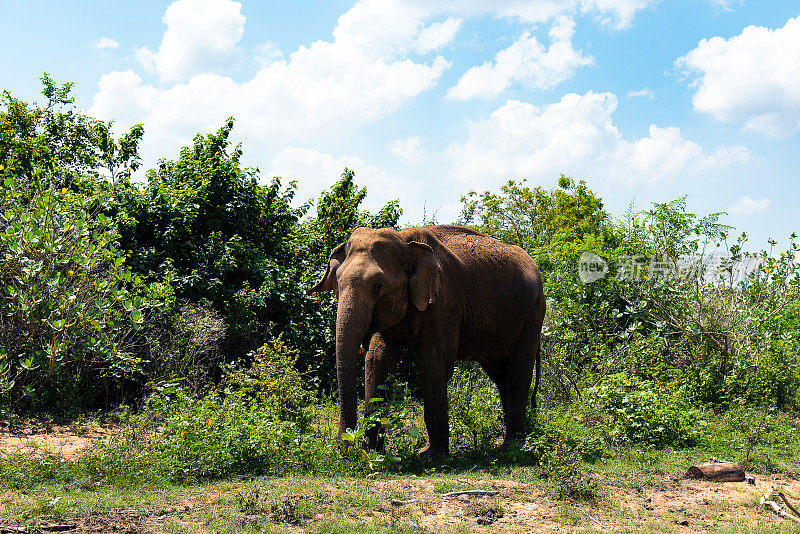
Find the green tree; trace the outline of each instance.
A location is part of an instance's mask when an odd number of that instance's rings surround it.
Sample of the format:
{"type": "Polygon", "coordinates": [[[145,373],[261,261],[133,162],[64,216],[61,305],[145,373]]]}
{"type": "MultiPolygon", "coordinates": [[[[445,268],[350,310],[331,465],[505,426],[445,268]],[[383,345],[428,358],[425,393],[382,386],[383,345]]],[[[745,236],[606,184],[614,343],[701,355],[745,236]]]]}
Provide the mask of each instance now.
{"type": "Polygon", "coordinates": [[[564,236],[573,241],[583,239],[587,236],[607,232],[610,219],[608,214],[603,208],[602,200],[587,188],[583,180],[577,181],[562,174],[559,179],[557,188],[550,190],[539,187],[530,188],[521,182],[510,181],[502,186],[500,194],[487,191],[481,193],[471,192],[461,199],[463,206],[458,224],[469,225],[504,242],[517,245],[529,251],[534,251],[550,243],[555,236],[564,236]]]}
{"type": "Polygon", "coordinates": [[[302,235],[301,241],[306,258],[316,267],[324,268],[331,250],[346,240],[355,228],[362,227],[399,229],[398,221],[402,213],[398,201],[390,201],[375,214],[359,209],[367,195],[366,187],[359,187],[355,182],[355,171],[345,168],[340,179],[329,190],[322,192],[316,204],[316,216],[308,218],[299,228],[298,235],[302,235]]]}
{"type": "Polygon", "coordinates": [[[139,167],[141,160],[138,154],[138,145],[144,133],[142,125],[137,125],[117,139],[111,134],[113,123],[100,121],[74,110],[74,99],[70,95],[72,83],[57,84],[45,73],[41,79],[46,105],[30,104],[16,98],[4,90],[0,99],[0,164],[7,174],[15,177],[16,187],[34,191],[48,187],[90,189],[97,180],[109,176],[114,180],[128,177],[139,167]]]}
{"type": "Polygon", "coordinates": [[[18,408],[25,404],[63,411],[90,400],[98,391],[98,376],[104,387],[116,386],[141,371],[141,361],[133,349],[139,340],[138,331],[152,310],[164,304],[157,295],[169,289],[144,284],[125,267],[125,255],[117,247],[116,223],[107,216],[114,204],[113,187],[105,176],[126,180],[139,163],[137,147],[143,131],[139,125],[117,140],[111,134],[111,124],[88,117],[74,110],[70,84],[57,85],[46,73],[42,79],[46,105],[28,104],[3,91],[0,101],[0,276],[0,398],[18,408]]]}
{"type": "Polygon", "coordinates": [[[120,217],[122,246],[129,252],[131,268],[149,281],[167,281],[174,287],[176,298],[212,306],[223,314],[227,325],[229,348],[236,357],[262,344],[269,329],[283,330],[286,326],[287,303],[285,273],[298,262],[292,242],[293,230],[305,209],[290,206],[295,191],[292,183],[285,189],[277,177],[263,186],[258,180],[258,169],[241,167],[241,145],[233,146],[229,138],[235,121],[229,119],[224,126],[212,134],[196,136],[191,147],[184,147],[176,161],[160,160],[157,168],[146,172],[146,185],[141,188],[129,183],[120,193],[120,207],[126,217],[120,217]]]}

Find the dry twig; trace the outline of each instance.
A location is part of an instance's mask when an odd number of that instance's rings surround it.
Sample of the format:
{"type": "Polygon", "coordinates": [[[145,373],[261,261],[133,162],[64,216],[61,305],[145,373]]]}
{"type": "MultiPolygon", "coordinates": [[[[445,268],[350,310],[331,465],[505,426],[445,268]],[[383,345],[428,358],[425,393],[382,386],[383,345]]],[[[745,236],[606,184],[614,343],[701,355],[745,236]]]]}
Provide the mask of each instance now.
{"type": "Polygon", "coordinates": [[[415,498],[406,500],[401,500],[392,498],[390,502],[393,506],[399,506],[407,504],[410,504],[417,501],[419,499],[415,498]]]}
{"type": "Polygon", "coordinates": [[[800,518],[800,512],[796,509],[792,505],[788,500],[784,494],[783,492],[777,492],[778,496],[779,495],[786,505],[795,515],[796,516],[800,518]]]}
{"type": "Polygon", "coordinates": [[[780,496],[790,509],[797,513],[797,512],[788,502],[788,501],[782,492],[778,492],[775,487],[771,487],[770,489],[760,500],[760,505],[770,507],[775,513],[787,519],[800,523],[800,518],[787,512],[781,508],[779,504],[772,499],[773,495],[777,495],[780,496]]]}
{"type": "Polygon", "coordinates": [[[455,497],[461,495],[495,495],[499,493],[499,491],[489,490],[465,490],[463,491],[457,491],[445,493],[441,494],[441,497],[455,497]]]}

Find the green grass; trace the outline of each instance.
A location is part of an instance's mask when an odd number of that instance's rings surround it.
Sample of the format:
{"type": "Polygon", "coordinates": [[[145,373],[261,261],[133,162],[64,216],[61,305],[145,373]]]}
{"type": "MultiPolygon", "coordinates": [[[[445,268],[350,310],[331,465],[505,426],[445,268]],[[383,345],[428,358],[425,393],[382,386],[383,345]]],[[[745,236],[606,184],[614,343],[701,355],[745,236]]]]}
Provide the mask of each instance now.
{"type": "MultiPolygon", "coordinates": [[[[485,447],[475,450],[457,447],[448,459],[428,460],[405,453],[399,463],[381,465],[373,472],[354,450],[344,453],[335,448],[325,452],[326,464],[276,476],[245,474],[193,481],[170,479],[157,463],[164,458],[150,449],[158,446],[159,435],[152,427],[124,428],[118,440],[72,461],[44,450],[34,455],[11,454],[0,457],[0,524],[35,526],[43,522],[86,521],[129,522],[167,532],[377,532],[470,532],[477,528],[513,531],[519,508],[548,504],[530,515],[564,530],[591,531],[609,527],[622,531],[678,532],[687,527],[725,532],[768,531],[779,528],[799,530],[758,507],[756,494],[750,502],[733,504],[711,498],[708,503],[649,510],[646,506],[648,496],[681,491],[683,483],[674,483],[690,465],[713,458],[737,461],[763,479],[776,473],[795,480],[800,479],[800,440],[796,415],[772,414],[767,425],[765,416],[753,413],[704,414],[703,432],[693,447],[675,448],[629,443],[607,444],[584,459],[585,439],[594,439],[594,433],[580,426],[580,411],[566,419],[563,413],[541,420],[527,446],[502,452],[485,447]],[[440,495],[451,490],[500,488],[502,495],[454,503],[440,495]],[[476,519],[500,511],[504,516],[490,526],[478,526],[476,519]],[[437,515],[457,514],[453,523],[430,524],[437,515]],[[410,505],[391,506],[391,500],[417,499],[410,505]],[[741,526],[736,518],[743,513],[749,519],[741,526]],[[752,420],[763,425],[753,431],[752,420]]],[[[128,425],[142,424],[133,418],[128,425]]]]}
{"type": "MultiPolygon", "coordinates": [[[[6,491],[0,494],[0,524],[36,526],[42,522],[80,521],[92,515],[111,517],[123,513],[121,521],[135,520],[140,525],[158,525],[159,530],[169,532],[307,532],[470,532],[477,528],[476,518],[500,511],[504,516],[490,527],[498,531],[514,531],[515,510],[524,505],[542,506],[549,514],[543,519],[565,531],[609,529],[634,532],[680,532],[685,520],[693,528],[712,526],[718,532],[744,532],[755,527],[760,531],[782,528],[781,532],[796,532],[800,530],[758,507],[755,500],[741,504],[711,501],[693,506],[678,504],[667,510],[648,510],[639,505],[665,488],[648,474],[637,475],[639,463],[632,463],[615,472],[616,478],[604,479],[602,497],[594,504],[559,501],[553,498],[545,480],[502,489],[497,497],[470,498],[464,502],[440,497],[440,493],[479,486],[488,487],[507,479],[496,479],[487,473],[453,473],[419,477],[411,475],[380,475],[370,479],[347,477],[263,477],[250,480],[225,480],[189,485],[168,484],[161,486],[144,485],[136,487],[103,486],[92,489],[45,485],[34,491],[6,491]],[[460,522],[430,526],[430,520],[444,506],[457,507],[460,522]],[[418,498],[417,503],[395,507],[389,503],[393,499],[418,498]],[[743,508],[749,513],[747,525],[736,525],[743,508]],[[626,478],[638,478],[639,484],[621,483],[626,478]],[[636,509],[627,508],[628,503],[635,503],[636,509]]],[[[615,460],[618,467],[623,465],[625,455],[615,460]]]]}

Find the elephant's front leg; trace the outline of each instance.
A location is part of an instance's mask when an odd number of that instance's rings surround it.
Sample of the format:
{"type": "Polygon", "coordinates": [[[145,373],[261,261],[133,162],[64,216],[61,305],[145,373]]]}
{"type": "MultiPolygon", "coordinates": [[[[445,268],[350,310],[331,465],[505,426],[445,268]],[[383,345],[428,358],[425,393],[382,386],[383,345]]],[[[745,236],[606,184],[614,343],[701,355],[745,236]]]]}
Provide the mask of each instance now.
{"type": "Polygon", "coordinates": [[[453,372],[456,356],[456,341],[452,343],[433,343],[429,346],[420,347],[418,358],[418,365],[423,393],[424,409],[424,418],[428,435],[428,444],[419,452],[420,456],[449,455],[449,441],[448,382],[453,372]]]}
{"type": "MultiPolygon", "coordinates": [[[[384,382],[387,376],[395,370],[400,354],[399,344],[389,342],[381,333],[376,333],[371,337],[365,360],[365,403],[364,412],[365,418],[374,413],[376,406],[371,400],[377,397],[377,390],[384,382]]],[[[375,425],[366,431],[370,448],[382,451],[385,445],[382,438],[379,439],[379,426],[375,425]]]]}

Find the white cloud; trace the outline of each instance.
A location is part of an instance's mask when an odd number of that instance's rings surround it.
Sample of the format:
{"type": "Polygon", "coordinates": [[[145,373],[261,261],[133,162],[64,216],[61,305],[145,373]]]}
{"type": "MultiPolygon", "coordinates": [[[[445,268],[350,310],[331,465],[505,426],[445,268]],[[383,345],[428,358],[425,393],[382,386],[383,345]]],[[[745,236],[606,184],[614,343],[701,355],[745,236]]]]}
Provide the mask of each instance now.
{"type": "Polygon", "coordinates": [[[649,88],[645,88],[638,90],[632,90],[627,93],[626,96],[629,99],[639,97],[649,99],[651,100],[654,99],[655,95],[653,90],[649,88]]]}
{"type": "Polygon", "coordinates": [[[613,157],[617,162],[609,168],[613,175],[617,175],[629,182],[639,182],[651,184],[672,179],[684,175],[704,175],[734,163],[747,163],[752,157],[745,147],[739,145],[718,147],[713,153],[707,153],[699,144],[683,138],[679,128],[675,127],[661,128],[651,124],[648,136],[632,141],[620,140],[613,157]]]}
{"type": "Polygon", "coordinates": [[[472,123],[469,128],[469,138],[465,143],[453,143],[446,152],[453,161],[453,176],[473,186],[493,188],[511,178],[549,179],[561,172],[581,177],[593,178],[620,184],[651,184],[685,175],[697,176],[707,174],[726,165],[750,161],[750,153],[742,146],[721,147],[710,154],[694,141],[684,139],[678,128],[650,126],[648,137],[630,140],[623,139],[611,117],[618,103],[614,94],[589,92],[584,95],[567,94],[557,103],[541,106],[510,100],[491,114],[488,119],[472,123]]]}
{"type": "Polygon", "coordinates": [[[102,51],[105,50],[111,50],[119,48],[119,43],[115,40],[109,37],[104,36],[98,39],[93,42],[93,46],[97,49],[102,51]]]}
{"type": "MultiPolygon", "coordinates": [[[[109,72],[100,79],[90,113],[100,118],[116,120],[119,128],[142,122],[146,131],[141,148],[146,167],[153,165],[156,157],[173,157],[179,147],[189,144],[196,133],[217,130],[229,115],[237,118],[236,139],[247,139],[247,154],[256,161],[275,157],[275,169],[301,169],[298,161],[315,162],[319,166],[342,167],[343,158],[286,146],[322,145],[332,137],[341,138],[362,125],[388,116],[416,97],[434,87],[451,64],[440,55],[430,53],[451,44],[466,18],[486,15],[511,19],[514,24],[558,21],[551,32],[552,42],[541,58],[551,54],[555,65],[559,41],[571,50],[572,22],[558,17],[589,13],[618,28],[626,26],[637,11],[657,0],[445,0],[360,0],[339,17],[331,38],[282,52],[269,41],[246,49],[241,46],[245,20],[240,3],[225,0],[176,0],[167,8],[163,19],[167,27],[157,50],[138,49],[139,61],[159,75],[159,83],[152,83],[134,70],[109,72]],[[226,74],[248,54],[251,65],[257,65],[257,72],[249,79],[234,79],[226,74]]],[[[391,182],[393,190],[409,195],[407,186],[361,160],[347,160],[373,180],[373,195],[391,182]]],[[[437,165],[445,163],[407,139],[406,145],[391,146],[396,156],[411,164],[423,157],[437,165]]],[[[547,76],[530,72],[531,83],[548,83],[547,76]]],[[[557,77],[559,72],[545,61],[540,68],[557,77]]],[[[338,177],[342,168],[336,168],[331,179],[338,177]]],[[[315,194],[319,188],[308,182],[315,194]]]]}
{"type": "Polygon", "coordinates": [[[236,62],[243,58],[244,50],[237,45],[244,33],[245,18],[241,11],[242,4],[229,0],[176,0],[167,7],[163,20],[167,27],[158,50],[154,52],[147,48],[136,49],[136,58],[145,68],[152,68],[157,71],[162,82],[178,82],[187,80],[195,74],[230,70],[236,62]]]}
{"type": "Polygon", "coordinates": [[[535,24],[547,22],[561,15],[568,15],[580,13],[594,15],[604,24],[619,30],[628,27],[638,11],[657,4],[660,0],[410,0],[414,5],[421,6],[438,13],[456,13],[462,16],[478,16],[488,14],[499,17],[516,19],[524,23],[535,24]]]}
{"type": "Polygon", "coordinates": [[[532,88],[545,89],[550,88],[571,77],[579,67],[594,64],[593,58],[582,55],[581,51],[574,49],[572,45],[575,22],[564,16],[560,16],[549,32],[551,43],[548,50],[532,35],[527,32],[509,47],[497,53],[493,62],[487,62],[480,66],[470,68],[447,93],[448,98],[465,99],[480,97],[495,97],[517,81],[532,88]]]}
{"type": "Polygon", "coordinates": [[[741,6],[744,2],[741,0],[709,0],[713,6],[725,11],[733,11],[735,6],[741,6]]]}
{"type": "Polygon", "coordinates": [[[789,19],[782,28],[772,29],[748,25],[740,34],[729,39],[718,37],[701,40],[696,48],[676,61],[676,67],[700,74],[696,82],[697,90],[692,99],[695,109],[710,114],[719,121],[743,123],[745,129],[757,131],[776,138],[788,137],[800,129],[800,17],[789,19]]]}
{"type": "Polygon", "coordinates": [[[581,10],[588,13],[594,12],[600,14],[606,24],[612,25],[617,29],[622,29],[630,26],[635,15],[639,11],[657,4],[660,0],[580,0],[581,10]]]}
{"type": "Polygon", "coordinates": [[[413,165],[417,164],[423,159],[424,152],[421,146],[420,138],[417,136],[403,139],[398,139],[393,142],[390,148],[392,154],[402,162],[408,165],[413,165]]]}
{"type": "Polygon", "coordinates": [[[396,0],[358,0],[353,7],[339,17],[333,34],[336,43],[342,46],[358,50],[360,54],[372,57],[383,57],[390,55],[415,51],[423,53],[438,49],[450,43],[455,36],[462,22],[460,18],[450,17],[443,21],[425,26],[425,21],[438,13],[434,5],[423,2],[396,0]]]}
{"type": "Polygon", "coordinates": [[[213,124],[219,125],[229,115],[237,118],[237,131],[254,140],[284,141],[314,134],[326,126],[336,123],[343,129],[381,118],[418,94],[433,87],[441,74],[450,64],[438,57],[431,65],[419,64],[406,60],[393,62],[357,60],[330,43],[318,42],[308,48],[302,48],[291,55],[288,61],[276,61],[262,68],[251,81],[239,83],[218,74],[203,74],[194,76],[186,83],[162,90],[146,83],[132,71],[112,72],[101,78],[90,113],[105,119],[115,118],[124,125],[144,121],[148,131],[157,134],[167,132],[189,138],[199,131],[205,131],[213,124]]]}
{"type": "MultiPolygon", "coordinates": [[[[216,73],[195,74],[185,82],[163,88],[147,84],[133,71],[114,71],[102,77],[90,112],[101,118],[118,120],[122,127],[140,121],[146,125],[145,149],[163,141],[159,154],[179,140],[190,140],[195,133],[219,127],[228,115],[237,118],[237,132],[250,140],[284,143],[314,135],[334,123],[338,132],[378,119],[397,110],[402,104],[433,87],[450,64],[440,55],[428,62],[416,62],[406,56],[405,50],[418,48],[416,39],[426,27],[411,17],[406,17],[404,24],[398,11],[397,25],[388,23],[385,33],[366,23],[375,13],[364,13],[362,2],[340,17],[333,42],[317,41],[308,46],[301,46],[285,59],[274,46],[263,45],[257,49],[263,65],[252,79],[240,82],[216,73]]],[[[191,68],[178,68],[168,71],[186,73],[199,68],[193,58],[185,58],[191,68]]],[[[170,21],[174,15],[172,7],[190,0],[178,0],[167,9],[170,21]]],[[[175,26],[171,24],[164,37],[164,43],[171,42],[167,37],[175,26]]],[[[214,0],[224,5],[229,4],[228,0],[214,0]]]]}
{"type": "Polygon", "coordinates": [[[337,42],[373,51],[375,55],[383,55],[387,50],[418,51],[422,52],[443,47],[452,40],[460,26],[463,18],[489,16],[511,19],[524,24],[535,24],[546,23],[565,15],[570,16],[582,13],[597,16],[602,23],[620,29],[629,26],[638,11],[657,4],[660,0],[359,0],[339,18],[334,37],[337,42]],[[449,16],[446,20],[424,27],[424,21],[437,16],[449,16]]]}
{"type": "Polygon", "coordinates": [[[765,211],[772,203],[771,199],[765,198],[755,200],[748,196],[744,196],[739,198],[735,204],[726,210],[729,214],[736,215],[754,215],[765,211]]]}
{"type": "Polygon", "coordinates": [[[274,43],[270,41],[266,41],[256,45],[254,53],[254,58],[257,64],[261,67],[263,67],[284,58],[282,51],[276,47],[274,43]]]}
{"type": "Polygon", "coordinates": [[[316,197],[320,191],[328,188],[338,180],[345,167],[355,170],[357,183],[367,188],[368,194],[364,204],[367,209],[374,210],[379,208],[389,201],[399,199],[404,208],[416,209],[412,204],[422,185],[418,182],[394,175],[366,162],[362,158],[351,156],[336,157],[332,155],[309,149],[296,147],[286,147],[277,154],[272,161],[269,176],[280,176],[287,180],[298,179],[297,196],[301,201],[316,197]]]}
{"type": "MultiPolygon", "coordinates": [[[[167,26],[158,50],[138,49],[140,62],[156,70],[163,85],[159,87],[145,82],[133,71],[107,73],[101,80],[90,112],[107,119],[117,119],[121,126],[140,121],[147,126],[147,137],[165,140],[188,139],[208,125],[219,125],[229,114],[238,118],[237,132],[256,140],[291,142],[301,137],[308,138],[334,123],[338,129],[349,129],[393,113],[404,103],[435,86],[450,63],[440,56],[423,62],[412,55],[440,48],[452,41],[461,24],[461,16],[491,15],[514,18],[526,23],[551,19],[565,13],[589,12],[614,19],[616,25],[626,25],[635,12],[656,0],[497,0],[434,0],[359,0],[339,18],[331,41],[318,41],[285,55],[268,41],[254,48],[253,58],[260,68],[251,80],[236,81],[223,75],[245,50],[240,46],[245,20],[239,3],[229,0],[177,0],[168,6],[163,19],[167,26]],[[442,17],[430,24],[428,19],[442,17]]],[[[550,31],[554,41],[539,57],[522,63],[532,84],[547,85],[567,73],[570,67],[557,52],[563,45],[574,63],[587,61],[582,56],[570,56],[573,25],[566,18],[550,31]]],[[[528,44],[542,47],[531,37],[528,44]]]]}
{"type": "Polygon", "coordinates": [[[444,21],[431,24],[420,32],[417,41],[417,51],[422,53],[440,49],[450,43],[454,38],[463,21],[461,18],[453,17],[449,17],[444,21]]]}

